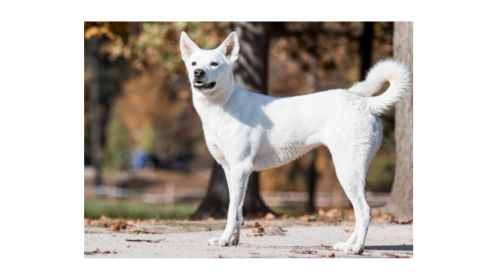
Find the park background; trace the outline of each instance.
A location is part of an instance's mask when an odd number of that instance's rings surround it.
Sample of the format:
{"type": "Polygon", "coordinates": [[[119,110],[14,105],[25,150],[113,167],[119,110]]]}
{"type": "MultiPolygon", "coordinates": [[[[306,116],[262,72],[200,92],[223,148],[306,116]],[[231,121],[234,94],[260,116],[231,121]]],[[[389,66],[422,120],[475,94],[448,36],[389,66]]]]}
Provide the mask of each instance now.
{"type": "MultiPolygon", "coordinates": [[[[268,23],[210,22],[84,22],[85,79],[84,138],[85,191],[84,214],[86,219],[94,219],[102,217],[195,219],[225,216],[228,197],[222,171],[209,154],[205,145],[200,121],[193,108],[185,68],[179,54],[179,35],[184,29],[201,48],[215,48],[231,30],[237,30],[240,36],[241,55],[236,73],[249,89],[275,96],[292,96],[335,88],[346,88],[365,77],[367,70],[377,61],[395,56],[394,50],[411,66],[411,23],[375,22],[274,22],[268,23]],[[251,57],[259,62],[252,71],[241,65],[251,57]],[[262,77],[258,81],[248,79],[248,75],[262,77]]],[[[245,209],[247,217],[265,216],[272,212],[276,216],[339,215],[350,206],[337,180],[328,149],[320,147],[288,165],[262,172],[251,179],[245,209]]],[[[367,177],[367,199],[371,205],[390,215],[392,219],[403,223],[412,221],[412,189],[411,124],[411,96],[399,110],[391,110],[382,116],[384,135],[382,146],[373,161],[367,177]],[[395,141],[395,126],[404,128],[400,147],[406,147],[398,154],[399,147],[395,141]],[[406,162],[407,167],[395,172],[396,160],[406,162]]]]}

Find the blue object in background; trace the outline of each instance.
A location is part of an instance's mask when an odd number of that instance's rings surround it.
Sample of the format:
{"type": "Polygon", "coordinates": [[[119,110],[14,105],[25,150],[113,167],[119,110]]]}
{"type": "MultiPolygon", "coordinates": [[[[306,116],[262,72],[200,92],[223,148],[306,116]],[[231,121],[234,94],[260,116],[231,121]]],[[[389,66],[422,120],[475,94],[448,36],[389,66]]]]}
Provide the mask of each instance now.
{"type": "Polygon", "coordinates": [[[146,167],[148,160],[148,155],[145,151],[141,150],[140,151],[136,151],[133,156],[131,166],[132,164],[132,169],[135,170],[141,169],[146,167]]]}

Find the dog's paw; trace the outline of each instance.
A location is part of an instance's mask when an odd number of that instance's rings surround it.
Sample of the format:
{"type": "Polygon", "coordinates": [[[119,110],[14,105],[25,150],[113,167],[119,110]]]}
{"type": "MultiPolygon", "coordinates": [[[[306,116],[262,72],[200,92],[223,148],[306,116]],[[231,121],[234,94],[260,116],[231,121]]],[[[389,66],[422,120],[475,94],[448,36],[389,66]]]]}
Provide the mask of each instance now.
{"type": "Polygon", "coordinates": [[[220,246],[224,247],[229,245],[229,242],[221,238],[214,237],[210,239],[209,238],[208,245],[213,246],[220,246]]]}
{"type": "Polygon", "coordinates": [[[343,251],[346,246],[347,248],[348,244],[345,242],[340,242],[336,243],[333,247],[333,249],[339,251],[343,251]]]}
{"type": "Polygon", "coordinates": [[[333,247],[334,250],[342,251],[349,254],[360,254],[362,253],[364,248],[363,247],[362,245],[348,243],[346,242],[337,242],[333,247]]]}
{"type": "Polygon", "coordinates": [[[350,249],[350,251],[351,253],[359,255],[363,253],[364,249],[365,248],[361,245],[358,245],[357,244],[353,245],[350,249]]]}

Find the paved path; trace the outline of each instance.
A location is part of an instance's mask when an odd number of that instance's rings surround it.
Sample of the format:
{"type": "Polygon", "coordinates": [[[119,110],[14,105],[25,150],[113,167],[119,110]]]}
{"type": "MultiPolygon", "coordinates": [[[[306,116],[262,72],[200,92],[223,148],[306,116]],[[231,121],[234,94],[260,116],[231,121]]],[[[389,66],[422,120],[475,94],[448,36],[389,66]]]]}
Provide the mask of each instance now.
{"type": "MultiPolygon", "coordinates": [[[[220,236],[224,221],[198,222],[169,222],[164,224],[157,222],[148,225],[136,224],[129,229],[113,231],[105,227],[93,226],[85,226],[84,247],[85,257],[165,257],[180,258],[184,257],[201,258],[283,258],[291,257],[304,258],[359,257],[332,250],[328,248],[338,241],[347,239],[353,227],[352,223],[343,223],[335,225],[316,223],[293,223],[280,220],[274,221],[259,221],[258,228],[253,227],[254,221],[247,222],[242,231],[239,245],[235,247],[213,247],[207,245],[208,238],[220,236]],[[257,229],[260,227],[265,227],[264,235],[257,229]],[[136,231],[146,231],[151,233],[131,233],[136,231]]],[[[370,227],[367,238],[366,249],[362,257],[401,258],[413,256],[413,242],[412,225],[385,224],[373,223],[370,227]]]]}

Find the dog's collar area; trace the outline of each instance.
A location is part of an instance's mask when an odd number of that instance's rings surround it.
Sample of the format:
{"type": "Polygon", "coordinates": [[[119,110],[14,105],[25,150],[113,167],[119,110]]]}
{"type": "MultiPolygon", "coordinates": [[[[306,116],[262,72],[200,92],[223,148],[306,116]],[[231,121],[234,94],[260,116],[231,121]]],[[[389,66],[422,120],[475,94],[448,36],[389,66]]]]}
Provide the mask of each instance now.
{"type": "Polygon", "coordinates": [[[193,85],[196,89],[211,89],[215,87],[216,83],[217,82],[206,83],[203,81],[195,81],[194,80],[193,85]]]}

